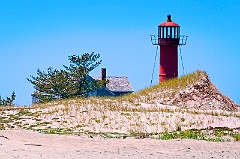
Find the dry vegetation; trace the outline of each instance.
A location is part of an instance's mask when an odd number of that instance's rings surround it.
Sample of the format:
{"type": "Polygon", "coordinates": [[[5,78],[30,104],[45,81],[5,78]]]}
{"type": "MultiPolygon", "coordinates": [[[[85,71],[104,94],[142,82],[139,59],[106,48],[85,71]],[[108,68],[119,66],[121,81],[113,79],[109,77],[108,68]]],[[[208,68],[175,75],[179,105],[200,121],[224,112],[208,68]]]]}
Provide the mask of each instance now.
{"type": "Polygon", "coordinates": [[[187,138],[200,139],[214,141],[236,141],[240,140],[240,117],[239,106],[226,96],[222,95],[210,81],[206,73],[202,71],[198,71],[178,79],[173,79],[143,90],[136,93],[116,98],[95,98],[93,97],[85,99],[80,98],[74,99],[56,101],[45,104],[37,104],[30,107],[2,108],[0,112],[0,129],[28,129],[38,131],[42,133],[75,134],[79,134],[83,133],[100,135],[106,137],[112,137],[123,138],[130,137],[143,138],[148,137],[160,139],[187,138]]]}

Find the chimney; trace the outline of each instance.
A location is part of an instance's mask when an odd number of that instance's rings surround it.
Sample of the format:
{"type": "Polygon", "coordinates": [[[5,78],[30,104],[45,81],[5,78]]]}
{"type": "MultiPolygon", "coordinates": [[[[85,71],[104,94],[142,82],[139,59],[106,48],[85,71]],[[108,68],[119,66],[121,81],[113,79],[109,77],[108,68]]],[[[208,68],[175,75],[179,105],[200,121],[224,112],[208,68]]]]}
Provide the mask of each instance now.
{"type": "MultiPolygon", "coordinates": [[[[105,80],[106,82],[106,68],[102,68],[101,71],[101,80],[105,80]]],[[[104,86],[106,87],[106,83],[104,86]]]]}

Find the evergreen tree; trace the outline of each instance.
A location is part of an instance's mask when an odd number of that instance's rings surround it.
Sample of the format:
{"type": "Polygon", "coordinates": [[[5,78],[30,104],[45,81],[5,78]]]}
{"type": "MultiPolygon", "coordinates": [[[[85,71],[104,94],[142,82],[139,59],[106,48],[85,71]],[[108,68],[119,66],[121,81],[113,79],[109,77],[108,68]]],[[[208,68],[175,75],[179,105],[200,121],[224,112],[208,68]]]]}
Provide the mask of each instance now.
{"type": "Polygon", "coordinates": [[[28,81],[33,84],[36,90],[33,95],[35,97],[41,102],[47,102],[53,99],[59,98],[62,99],[79,96],[87,96],[89,92],[96,90],[104,85],[104,81],[97,81],[92,79],[89,75],[90,72],[100,65],[102,60],[99,60],[101,54],[96,54],[94,52],[90,53],[85,53],[81,56],[77,55],[73,55],[68,57],[71,65],[67,66],[63,65],[66,70],[59,70],[49,67],[47,72],[41,71],[39,68],[37,71],[37,77],[31,76],[30,75],[31,79],[27,78],[28,81]]]}
{"type": "Polygon", "coordinates": [[[70,65],[69,67],[65,66],[64,66],[68,72],[69,71],[70,74],[72,78],[72,84],[74,84],[75,91],[74,95],[77,96],[79,96],[87,93],[98,88],[102,85],[102,83],[91,80],[91,77],[88,76],[91,71],[101,64],[102,60],[97,60],[100,58],[100,54],[96,54],[93,52],[91,53],[86,53],[81,56],[77,55],[75,55],[69,56],[70,65]]]}
{"type": "Polygon", "coordinates": [[[14,105],[13,102],[16,98],[16,95],[14,91],[11,96],[12,97],[6,97],[6,99],[2,99],[1,95],[0,97],[0,106],[10,106],[14,105]]]}

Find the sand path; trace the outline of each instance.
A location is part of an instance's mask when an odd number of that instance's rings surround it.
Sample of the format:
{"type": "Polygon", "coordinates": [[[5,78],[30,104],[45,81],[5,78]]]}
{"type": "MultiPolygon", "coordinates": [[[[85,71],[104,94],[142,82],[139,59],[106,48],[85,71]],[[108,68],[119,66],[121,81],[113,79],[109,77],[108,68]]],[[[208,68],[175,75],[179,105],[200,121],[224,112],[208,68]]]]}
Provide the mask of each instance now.
{"type": "Polygon", "coordinates": [[[221,158],[240,159],[240,142],[212,142],[192,140],[165,140],[167,141],[151,139],[134,139],[130,138],[124,139],[112,139],[97,137],[92,138],[85,135],[56,135],[42,134],[35,132],[24,130],[7,130],[5,131],[0,131],[0,159],[10,159],[14,158],[25,159],[61,159],[92,158],[100,159],[101,158],[107,159],[118,158],[130,158],[134,159],[141,158],[162,158],[160,159],[169,158],[185,158],[183,159],[192,158],[206,159],[217,158],[221,158]]]}

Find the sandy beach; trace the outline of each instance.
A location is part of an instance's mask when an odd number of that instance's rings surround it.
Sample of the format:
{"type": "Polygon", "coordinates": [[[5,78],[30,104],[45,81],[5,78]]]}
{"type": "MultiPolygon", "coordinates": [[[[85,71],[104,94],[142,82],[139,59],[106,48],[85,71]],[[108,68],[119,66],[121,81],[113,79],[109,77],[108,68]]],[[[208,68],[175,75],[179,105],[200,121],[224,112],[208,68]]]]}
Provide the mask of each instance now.
{"type": "Polygon", "coordinates": [[[240,159],[240,142],[211,142],[199,140],[191,140],[187,139],[181,140],[160,140],[145,138],[147,139],[135,139],[131,138],[123,139],[113,139],[96,136],[80,135],[67,135],[47,134],[43,134],[27,130],[4,130],[0,132],[0,159],[17,159],[15,158],[23,159],[54,159],[58,158],[65,159],[88,158],[95,158],[99,159],[104,158],[155,158],[196,158],[203,159],[219,158],[240,159]]]}

